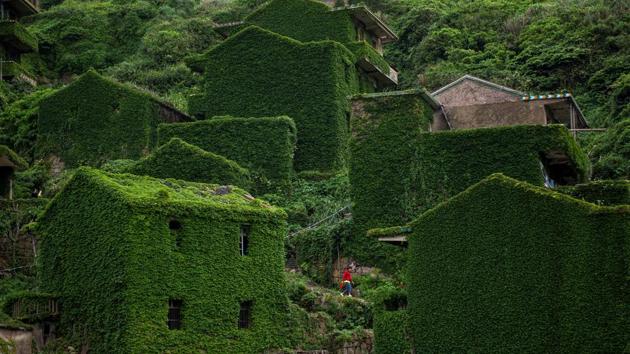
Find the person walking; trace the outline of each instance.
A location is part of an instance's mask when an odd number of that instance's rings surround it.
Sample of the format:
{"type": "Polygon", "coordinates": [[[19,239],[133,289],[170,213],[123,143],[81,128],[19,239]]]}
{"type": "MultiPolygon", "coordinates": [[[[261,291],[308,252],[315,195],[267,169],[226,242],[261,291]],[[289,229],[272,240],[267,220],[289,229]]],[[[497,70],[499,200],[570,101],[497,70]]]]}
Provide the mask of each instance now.
{"type": "Polygon", "coordinates": [[[342,277],[342,281],[340,285],[340,288],[342,291],[341,295],[350,296],[351,298],[352,294],[352,275],[351,275],[349,267],[345,267],[344,272],[342,277]]]}

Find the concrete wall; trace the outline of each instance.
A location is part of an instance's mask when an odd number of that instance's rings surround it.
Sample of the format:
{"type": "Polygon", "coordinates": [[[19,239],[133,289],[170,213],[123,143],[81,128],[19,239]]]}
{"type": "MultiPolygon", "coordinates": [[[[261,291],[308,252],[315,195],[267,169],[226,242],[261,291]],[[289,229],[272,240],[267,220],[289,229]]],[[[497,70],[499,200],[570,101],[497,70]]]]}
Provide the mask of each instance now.
{"type": "Polygon", "coordinates": [[[545,109],[545,105],[556,103],[563,99],[550,99],[548,100],[526,101],[507,102],[488,104],[480,104],[464,106],[445,106],[448,118],[454,129],[464,129],[490,127],[512,125],[532,125],[534,124],[543,125],[547,124],[547,117],[545,109]]]}
{"type": "Polygon", "coordinates": [[[472,80],[463,80],[463,81],[434,96],[443,106],[461,106],[483,104],[512,101],[520,101],[521,97],[520,96],[497,89],[472,80]]]}
{"type": "Polygon", "coordinates": [[[0,340],[2,340],[11,343],[13,346],[13,350],[8,353],[15,354],[32,354],[32,344],[33,336],[31,331],[23,330],[0,328],[0,340]]]}

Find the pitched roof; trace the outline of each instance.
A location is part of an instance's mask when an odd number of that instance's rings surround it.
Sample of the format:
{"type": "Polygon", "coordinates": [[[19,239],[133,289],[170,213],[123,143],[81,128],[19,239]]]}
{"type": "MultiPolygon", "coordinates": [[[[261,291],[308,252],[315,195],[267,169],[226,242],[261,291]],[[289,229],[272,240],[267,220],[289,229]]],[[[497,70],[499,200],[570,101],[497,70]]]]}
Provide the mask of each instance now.
{"type": "MultiPolygon", "coordinates": [[[[170,103],[151,92],[136,86],[126,83],[122,83],[99,74],[99,73],[92,69],[90,69],[68,85],[60,89],[59,91],[65,90],[73,87],[77,83],[81,81],[90,79],[103,81],[109,84],[125,90],[131,91],[137,94],[146,96],[149,99],[166,109],[172,111],[190,121],[193,119],[176,108],[170,103]]],[[[49,96],[51,98],[55,96],[55,92],[49,96]]]]}
{"type": "Polygon", "coordinates": [[[522,97],[527,95],[526,93],[519,91],[500,85],[479,78],[471,75],[467,74],[443,87],[433,92],[431,95],[435,96],[467,80],[473,81],[489,87],[494,89],[499,90],[512,95],[522,97]]]}

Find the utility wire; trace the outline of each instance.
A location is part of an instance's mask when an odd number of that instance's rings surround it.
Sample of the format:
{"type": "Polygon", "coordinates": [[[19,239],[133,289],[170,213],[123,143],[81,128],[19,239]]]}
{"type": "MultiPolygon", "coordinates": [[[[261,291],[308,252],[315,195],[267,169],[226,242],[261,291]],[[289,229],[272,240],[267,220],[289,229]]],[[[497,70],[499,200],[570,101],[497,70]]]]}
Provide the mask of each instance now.
{"type": "Polygon", "coordinates": [[[295,236],[303,232],[311,230],[318,226],[324,222],[336,216],[343,211],[350,208],[352,206],[349,204],[331,214],[325,218],[317,222],[297,231],[293,233],[288,235],[288,239],[295,236]]]}

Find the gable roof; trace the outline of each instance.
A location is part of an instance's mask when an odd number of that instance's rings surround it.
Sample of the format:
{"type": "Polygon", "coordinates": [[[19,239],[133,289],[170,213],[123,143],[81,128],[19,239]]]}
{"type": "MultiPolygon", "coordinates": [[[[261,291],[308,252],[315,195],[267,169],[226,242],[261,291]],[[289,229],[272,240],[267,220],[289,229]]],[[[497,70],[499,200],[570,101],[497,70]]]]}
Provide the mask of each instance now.
{"type": "Polygon", "coordinates": [[[460,193],[430,209],[421,214],[417,218],[405,225],[379,229],[372,229],[368,231],[368,236],[378,237],[379,241],[389,243],[404,244],[409,240],[409,236],[413,233],[414,225],[424,219],[440,213],[446,209],[463,200],[470,198],[475,198],[475,195],[490,190],[495,190],[508,188],[538,195],[541,198],[547,198],[552,201],[558,202],[562,201],[573,203],[575,207],[587,209],[591,214],[624,214],[630,217],[630,205],[626,205],[604,206],[591,203],[568,195],[560,191],[543,187],[536,186],[527,182],[520,181],[500,173],[495,173],[487,177],[460,193]]]}
{"type": "Polygon", "coordinates": [[[621,213],[630,215],[630,205],[624,205],[612,207],[598,205],[579,199],[570,196],[555,190],[544,187],[536,186],[527,182],[520,181],[500,173],[495,173],[485,178],[462,192],[420,215],[417,219],[411,222],[410,225],[416,224],[419,220],[441,212],[441,211],[450,207],[461,200],[469,198],[474,198],[474,195],[488,190],[509,189],[518,190],[526,193],[535,194],[542,198],[557,202],[563,201],[572,203],[578,208],[588,209],[592,213],[621,213]]]}
{"type": "Polygon", "coordinates": [[[435,96],[465,81],[472,81],[478,83],[496,90],[498,90],[521,98],[527,95],[526,93],[519,91],[500,85],[479,78],[471,75],[467,74],[458,79],[435,91],[431,95],[435,96]]]}
{"type": "Polygon", "coordinates": [[[234,161],[192,145],[178,138],[173,138],[146,157],[129,166],[124,172],[147,175],[160,178],[177,178],[197,182],[231,184],[241,187],[249,187],[248,178],[250,172],[234,161]]]}
{"type": "Polygon", "coordinates": [[[183,120],[192,121],[192,118],[187,115],[176,108],[171,104],[153,93],[138,87],[126,83],[122,83],[101,75],[93,69],[90,69],[66,86],[51,94],[45,99],[54,99],[57,93],[66,90],[71,89],[80,82],[91,80],[100,81],[116,87],[125,90],[144,96],[148,99],[153,101],[163,108],[174,113],[183,118],[183,120]]]}

